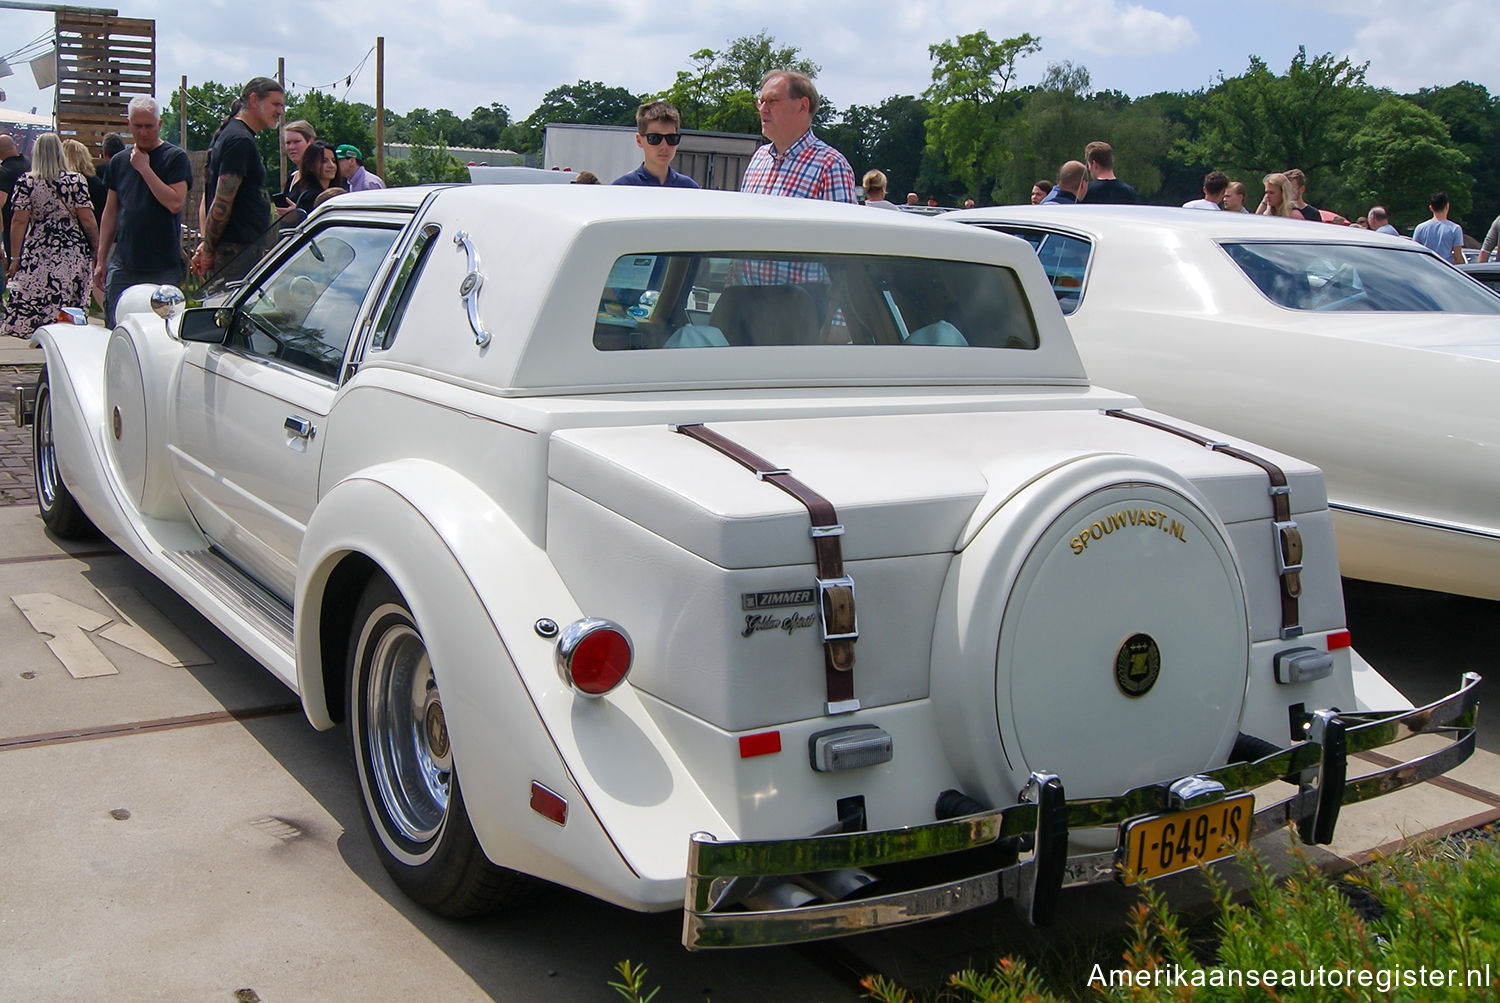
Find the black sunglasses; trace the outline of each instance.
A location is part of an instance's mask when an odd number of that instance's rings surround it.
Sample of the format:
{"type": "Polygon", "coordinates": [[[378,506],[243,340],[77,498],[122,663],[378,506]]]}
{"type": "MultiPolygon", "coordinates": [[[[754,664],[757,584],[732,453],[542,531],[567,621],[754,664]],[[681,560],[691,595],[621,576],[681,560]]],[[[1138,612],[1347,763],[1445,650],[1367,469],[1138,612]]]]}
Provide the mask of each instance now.
{"type": "Polygon", "coordinates": [[[657,133],[647,133],[644,137],[648,144],[652,146],[656,146],[660,145],[662,141],[666,141],[670,146],[674,147],[678,146],[681,141],[682,137],[680,133],[665,134],[657,133]]]}

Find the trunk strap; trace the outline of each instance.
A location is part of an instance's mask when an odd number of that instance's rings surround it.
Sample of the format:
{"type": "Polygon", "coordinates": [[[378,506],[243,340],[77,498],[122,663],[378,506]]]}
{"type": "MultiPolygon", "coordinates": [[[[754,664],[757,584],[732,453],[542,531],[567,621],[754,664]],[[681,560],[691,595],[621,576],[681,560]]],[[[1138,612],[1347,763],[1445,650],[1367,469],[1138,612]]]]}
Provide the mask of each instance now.
{"type": "Polygon", "coordinates": [[[832,503],[784,469],[780,468],[739,444],[699,423],[672,426],[674,430],[709,446],[750,470],[758,479],[768,482],[798,500],[807,510],[810,518],[817,579],[817,598],[822,629],[828,714],[848,713],[860,709],[853,688],[854,643],[858,638],[853,581],[844,571],[840,539],[844,531],[832,503]]]}
{"type": "Polygon", "coordinates": [[[1179,436],[1205,447],[1259,467],[1268,475],[1273,511],[1273,543],[1280,583],[1281,625],[1280,632],[1281,638],[1292,638],[1302,635],[1298,600],[1302,591],[1300,576],[1302,568],[1303,543],[1297,523],[1292,517],[1288,480],[1283,470],[1271,461],[1225,442],[1208,438],[1197,433],[1147,417],[1116,409],[1104,411],[1106,415],[1131,421],[1179,436]]]}

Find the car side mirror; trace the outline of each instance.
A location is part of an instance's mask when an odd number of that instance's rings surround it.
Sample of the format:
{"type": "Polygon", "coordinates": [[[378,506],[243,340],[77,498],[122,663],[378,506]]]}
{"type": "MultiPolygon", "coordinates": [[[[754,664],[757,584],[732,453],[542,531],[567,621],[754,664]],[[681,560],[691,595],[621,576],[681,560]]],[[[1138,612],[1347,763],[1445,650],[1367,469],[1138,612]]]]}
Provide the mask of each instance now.
{"type": "Polygon", "coordinates": [[[226,338],[233,315],[232,311],[226,308],[214,307],[201,307],[185,310],[181,315],[178,330],[178,337],[180,341],[215,344],[222,344],[226,338]]]}

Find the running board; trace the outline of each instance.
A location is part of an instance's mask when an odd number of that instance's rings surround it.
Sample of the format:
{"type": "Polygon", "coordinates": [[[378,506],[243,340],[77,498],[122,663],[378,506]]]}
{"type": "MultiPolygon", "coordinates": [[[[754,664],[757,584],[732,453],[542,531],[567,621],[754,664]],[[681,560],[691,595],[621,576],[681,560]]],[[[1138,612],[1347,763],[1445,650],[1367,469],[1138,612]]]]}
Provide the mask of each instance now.
{"type": "Polygon", "coordinates": [[[191,578],[213,597],[246,622],[291,661],[294,657],[294,610],[212,549],[187,551],[165,551],[164,556],[191,578]]]}

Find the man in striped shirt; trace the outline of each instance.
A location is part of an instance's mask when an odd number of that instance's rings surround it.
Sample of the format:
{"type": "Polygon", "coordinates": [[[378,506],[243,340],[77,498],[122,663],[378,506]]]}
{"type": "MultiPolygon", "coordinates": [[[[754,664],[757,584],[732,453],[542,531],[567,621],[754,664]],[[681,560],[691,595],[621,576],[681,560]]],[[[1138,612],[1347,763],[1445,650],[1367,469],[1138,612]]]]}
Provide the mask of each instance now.
{"type": "Polygon", "coordinates": [[[770,142],[755,151],[742,180],[741,191],[748,192],[853,203],[857,202],[855,179],[851,168],[845,157],[814,135],[810,127],[819,102],[818,93],[810,78],[796,71],[780,69],[768,72],[761,82],[757,99],[763,133],[770,142]]]}

